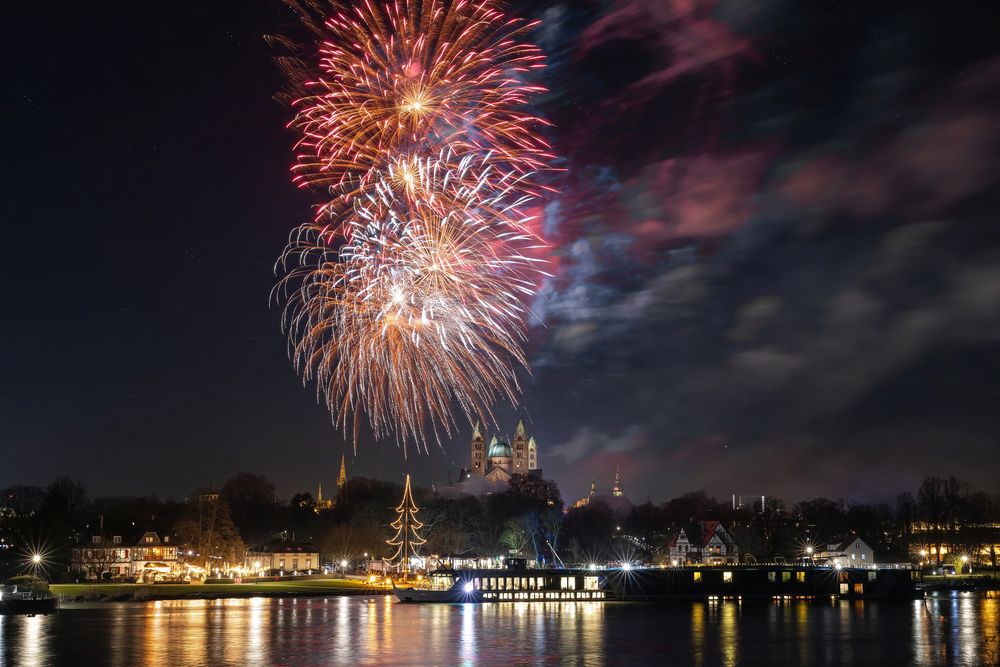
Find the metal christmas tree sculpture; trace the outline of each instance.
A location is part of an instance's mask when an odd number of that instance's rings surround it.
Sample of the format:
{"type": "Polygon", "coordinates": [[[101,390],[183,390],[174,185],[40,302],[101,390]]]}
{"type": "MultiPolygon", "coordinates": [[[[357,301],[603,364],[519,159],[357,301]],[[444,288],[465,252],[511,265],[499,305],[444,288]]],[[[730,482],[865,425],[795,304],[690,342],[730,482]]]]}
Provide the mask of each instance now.
{"type": "Polygon", "coordinates": [[[407,473],[403,497],[396,509],[398,517],[390,526],[396,530],[394,537],[386,541],[388,545],[397,547],[395,554],[388,559],[393,563],[399,563],[404,574],[409,572],[410,559],[418,556],[417,548],[427,542],[419,534],[418,530],[424,526],[416,517],[419,510],[412,497],[410,479],[407,473]]]}

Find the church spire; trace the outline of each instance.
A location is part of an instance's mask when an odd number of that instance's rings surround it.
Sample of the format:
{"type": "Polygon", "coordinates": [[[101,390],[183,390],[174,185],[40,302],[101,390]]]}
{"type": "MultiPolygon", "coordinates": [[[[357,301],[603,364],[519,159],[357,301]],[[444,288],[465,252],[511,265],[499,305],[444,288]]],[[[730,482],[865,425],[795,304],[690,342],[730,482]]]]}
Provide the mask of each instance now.
{"type": "Polygon", "coordinates": [[[514,439],[519,438],[526,439],[526,432],[523,420],[519,420],[516,427],[514,439]]]}
{"type": "Polygon", "coordinates": [[[342,454],[339,476],[338,477],[337,484],[339,489],[342,490],[347,480],[346,468],[345,461],[345,456],[342,454]]]}
{"type": "Polygon", "coordinates": [[[588,496],[588,500],[593,500],[597,493],[596,482],[596,475],[592,477],[592,481],[589,494],[588,496]]]}
{"type": "Polygon", "coordinates": [[[316,501],[317,506],[322,505],[323,500],[322,487],[322,483],[320,482],[318,486],[318,489],[316,501]]]}
{"type": "Polygon", "coordinates": [[[479,420],[476,420],[472,436],[472,440],[482,439],[481,430],[481,425],[479,420]]]}
{"type": "Polygon", "coordinates": [[[614,497],[622,497],[624,494],[622,485],[620,469],[620,464],[616,470],[615,480],[611,495],[614,497]]]}

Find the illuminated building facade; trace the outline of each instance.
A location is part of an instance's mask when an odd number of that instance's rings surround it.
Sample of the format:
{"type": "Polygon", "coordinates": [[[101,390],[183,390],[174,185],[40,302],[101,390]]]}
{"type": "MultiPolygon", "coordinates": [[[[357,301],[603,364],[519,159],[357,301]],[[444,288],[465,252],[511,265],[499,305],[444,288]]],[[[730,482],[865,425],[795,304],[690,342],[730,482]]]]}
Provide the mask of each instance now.
{"type": "Polygon", "coordinates": [[[535,476],[541,476],[541,470],[538,465],[538,448],[535,439],[527,434],[523,421],[519,420],[516,427],[514,436],[509,443],[501,441],[494,435],[487,445],[481,425],[477,422],[473,431],[470,448],[470,467],[464,471],[462,478],[481,477],[490,482],[508,482],[513,474],[529,474],[535,476]]]}

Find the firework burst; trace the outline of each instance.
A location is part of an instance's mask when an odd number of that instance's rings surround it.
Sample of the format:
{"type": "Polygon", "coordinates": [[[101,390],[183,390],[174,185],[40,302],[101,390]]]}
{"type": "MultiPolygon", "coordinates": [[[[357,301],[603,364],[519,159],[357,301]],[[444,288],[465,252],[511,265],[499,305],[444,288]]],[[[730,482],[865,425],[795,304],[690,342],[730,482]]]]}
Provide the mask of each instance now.
{"type": "Polygon", "coordinates": [[[394,161],[355,206],[343,227],[336,231],[314,224],[305,224],[293,238],[285,257],[291,268],[284,284],[289,287],[286,315],[294,362],[306,381],[315,381],[338,426],[357,435],[363,413],[378,437],[393,432],[399,442],[415,441],[425,447],[428,440],[453,432],[453,404],[467,417],[492,420],[491,406],[498,400],[515,401],[519,391],[515,370],[527,365],[521,347],[524,338],[525,298],[534,293],[544,266],[530,255],[542,242],[530,232],[522,207],[529,199],[518,188],[525,175],[498,172],[488,159],[455,158],[449,150],[433,158],[410,158],[394,161]]]}
{"type": "Polygon", "coordinates": [[[318,49],[305,54],[288,40],[272,38],[298,55],[278,58],[291,83],[286,99],[296,111],[290,126],[299,133],[292,179],[301,186],[323,187],[328,194],[315,219],[294,232],[280,264],[286,273],[277,290],[285,305],[283,324],[289,335],[291,356],[305,383],[314,382],[336,424],[356,440],[364,423],[380,438],[391,434],[404,446],[411,441],[426,451],[428,441],[453,432],[456,414],[492,421],[492,405],[501,400],[515,403],[519,392],[516,371],[527,366],[523,349],[527,314],[524,302],[534,294],[543,268],[533,255],[543,244],[529,229],[525,206],[543,190],[533,179],[552,157],[538,131],[546,123],[527,109],[531,98],[544,90],[525,82],[527,73],[544,65],[540,50],[521,39],[536,24],[506,17],[488,0],[344,0],[286,0],[317,37],[318,49]]]}
{"type": "MultiPolygon", "coordinates": [[[[318,64],[298,57],[281,60],[292,84],[289,98],[297,112],[290,124],[300,133],[293,180],[301,186],[325,186],[334,194],[356,193],[400,155],[428,155],[447,145],[463,153],[490,151],[504,169],[523,174],[543,168],[550,158],[547,145],[537,132],[545,121],[526,110],[530,98],[544,91],[523,81],[526,73],[543,66],[544,56],[538,48],[519,40],[535,23],[509,18],[483,0],[400,0],[384,3],[367,0],[353,3],[333,2],[333,15],[322,22],[306,20],[320,40],[318,64]]],[[[317,13],[294,0],[288,2],[304,18],[317,13]]]]}

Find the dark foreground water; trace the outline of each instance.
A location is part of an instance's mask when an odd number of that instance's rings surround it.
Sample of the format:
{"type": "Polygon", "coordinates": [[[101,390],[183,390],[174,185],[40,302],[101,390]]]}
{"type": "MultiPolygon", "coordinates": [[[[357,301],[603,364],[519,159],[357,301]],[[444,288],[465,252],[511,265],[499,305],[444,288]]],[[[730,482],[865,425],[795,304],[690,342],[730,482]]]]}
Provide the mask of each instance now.
{"type": "Polygon", "coordinates": [[[646,665],[813,665],[836,664],[908,665],[953,664],[984,665],[1000,663],[1000,598],[959,594],[910,603],[743,604],[515,603],[484,605],[403,605],[388,597],[369,599],[354,597],[196,601],[67,605],[57,616],[0,617],[0,663],[7,665],[101,665],[186,667],[192,665],[515,665],[646,665]]]}

